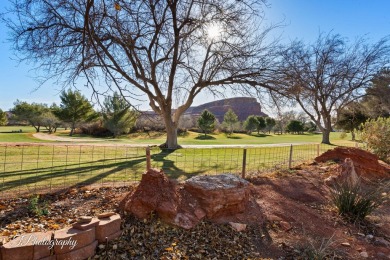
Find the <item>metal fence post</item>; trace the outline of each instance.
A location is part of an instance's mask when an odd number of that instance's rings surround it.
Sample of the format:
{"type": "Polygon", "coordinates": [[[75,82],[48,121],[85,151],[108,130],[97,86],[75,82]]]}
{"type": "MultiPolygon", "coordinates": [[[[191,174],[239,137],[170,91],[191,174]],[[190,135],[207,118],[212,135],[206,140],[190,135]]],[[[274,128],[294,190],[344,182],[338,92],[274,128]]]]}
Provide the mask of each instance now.
{"type": "Polygon", "coordinates": [[[151,161],[150,148],[148,145],[146,148],[146,169],[148,172],[151,168],[151,161]]]}
{"type": "Polygon", "coordinates": [[[289,167],[287,168],[291,169],[292,167],[292,160],[293,150],[293,146],[291,143],[290,147],[289,160],[289,167]]]}
{"type": "Polygon", "coordinates": [[[242,166],[242,170],[241,177],[244,178],[245,178],[246,168],[246,157],[247,149],[244,149],[243,152],[243,157],[242,166]]]}

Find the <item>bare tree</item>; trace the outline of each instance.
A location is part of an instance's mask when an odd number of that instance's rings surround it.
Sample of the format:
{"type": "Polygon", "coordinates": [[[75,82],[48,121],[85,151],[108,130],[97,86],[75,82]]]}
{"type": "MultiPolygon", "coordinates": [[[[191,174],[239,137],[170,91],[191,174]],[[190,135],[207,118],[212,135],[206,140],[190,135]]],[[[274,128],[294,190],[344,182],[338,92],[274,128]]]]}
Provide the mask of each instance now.
{"type": "Polygon", "coordinates": [[[71,84],[79,77],[85,77],[89,86],[99,93],[94,82],[102,78],[111,88],[116,88],[125,97],[136,97],[140,93],[147,96],[151,108],[163,118],[167,134],[166,147],[177,148],[177,130],[179,119],[200,92],[207,90],[214,94],[224,92],[224,86],[254,85],[265,77],[273,59],[271,54],[274,44],[264,40],[270,29],[260,29],[264,0],[129,0],[67,0],[14,0],[13,11],[19,20],[8,20],[8,25],[12,30],[15,49],[25,59],[35,61],[44,72],[51,77],[58,77],[71,84]],[[177,99],[182,101],[176,108],[173,104],[177,99]]]}
{"type": "Polygon", "coordinates": [[[381,68],[387,64],[390,51],[386,38],[370,46],[365,39],[358,39],[353,43],[349,43],[338,35],[326,34],[320,34],[315,44],[307,45],[300,41],[295,41],[281,52],[281,56],[280,65],[277,71],[278,80],[276,86],[272,89],[277,93],[295,101],[318,127],[323,132],[322,143],[330,144],[330,133],[332,130],[332,115],[356,98],[361,97],[364,93],[364,89],[369,86],[371,79],[381,68]]]}

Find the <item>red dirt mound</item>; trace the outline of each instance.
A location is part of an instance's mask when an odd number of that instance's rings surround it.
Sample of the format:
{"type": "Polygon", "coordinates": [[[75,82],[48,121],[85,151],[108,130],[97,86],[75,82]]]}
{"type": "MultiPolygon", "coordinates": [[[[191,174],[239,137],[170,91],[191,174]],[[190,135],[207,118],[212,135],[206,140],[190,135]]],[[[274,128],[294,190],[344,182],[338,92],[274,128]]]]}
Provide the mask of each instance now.
{"type": "Polygon", "coordinates": [[[357,174],[361,177],[365,179],[386,179],[390,178],[390,166],[384,163],[379,161],[379,158],[375,155],[367,151],[361,149],[348,147],[336,147],[335,149],[329,150],[316,158],[314,159],[317,163],[329,161],[333,160],[334,161],[340,163],[344,162],[347,158],[351,159],[357,174]]]}

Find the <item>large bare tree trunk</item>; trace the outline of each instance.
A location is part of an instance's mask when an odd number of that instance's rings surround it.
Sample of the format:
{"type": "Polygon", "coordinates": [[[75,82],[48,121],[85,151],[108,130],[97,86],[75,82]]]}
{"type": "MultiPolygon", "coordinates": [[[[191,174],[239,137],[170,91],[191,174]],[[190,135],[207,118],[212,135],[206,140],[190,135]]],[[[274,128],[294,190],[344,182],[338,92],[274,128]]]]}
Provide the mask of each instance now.
{"type": "Polygon", "coordinates": [[[166,127],[166,131],[167,135],[165,144],[163,144],[163,147],[166,148],[170,149],[174,149],[178,148],[177,132],[178,124],[173,120],[171,115],[169,114],[171,113],[167,113],[167,114],[163,116],[164,122],[166,127]]]}
{"type": "Polygon", "coordinates": [[[328,114],[323,114],[324,123],[325,127],[322,128],[322,143],[327,144],[331,144],[330,141],[330,134],[332,130],[331,116],[330,113],[326,113],[328,114]]]}
{"type": "Polygon", "coordinates": [[[325,144],[331,144],[330,141],[330,134],[331,130],[329,129],[324,129],[322,132],[322,143],[325,144]]]}
{"type": "Polygon", "coordinates": [[[177,126],[175,126],[174,124],[172,125],[166,129],[167,135],[166,143],[165,144],[166,148],[173,149],[174,149],[178,148],[177,133],[177,126]]]}

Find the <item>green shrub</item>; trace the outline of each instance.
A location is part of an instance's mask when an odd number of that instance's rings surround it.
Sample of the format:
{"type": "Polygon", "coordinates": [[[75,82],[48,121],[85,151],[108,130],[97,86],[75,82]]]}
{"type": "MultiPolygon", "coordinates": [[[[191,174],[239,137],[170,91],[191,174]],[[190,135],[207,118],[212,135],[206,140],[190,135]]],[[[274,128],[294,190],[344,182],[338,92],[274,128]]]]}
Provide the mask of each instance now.
{"type": "Polygon", "coordinates": [[[377,119],[372,119],[363,124],[362,123],[361,138],[363,142],[367,143],[367,147],[381,159],[389,162],[390,154],[390,118],[379,118],[377,119]]]}
{"type": "Polygon", "coordinates": [[[331,195],[332,200],[334,204],[337,208],[340,215],[352,221],[359,221],[364,219],[368,215],[381,205],[383,201],[383,197],[381,193],[382,189],[380,188],[366,188],[366,190],[363,190],[361,184],[352,185],[345,183],[341,184],[336,184],[333,188],[331,195]]]}
{"type": "Polygon", "coordinates": [[[46,201],[42,202],[40,202],[40,200],[39,195],[33,195],[29,198],[28,203],[29,201],[28,209],[30,213],[36,215],[34,216],[48,215],[49,213],[48,207],[46,201]]]}

